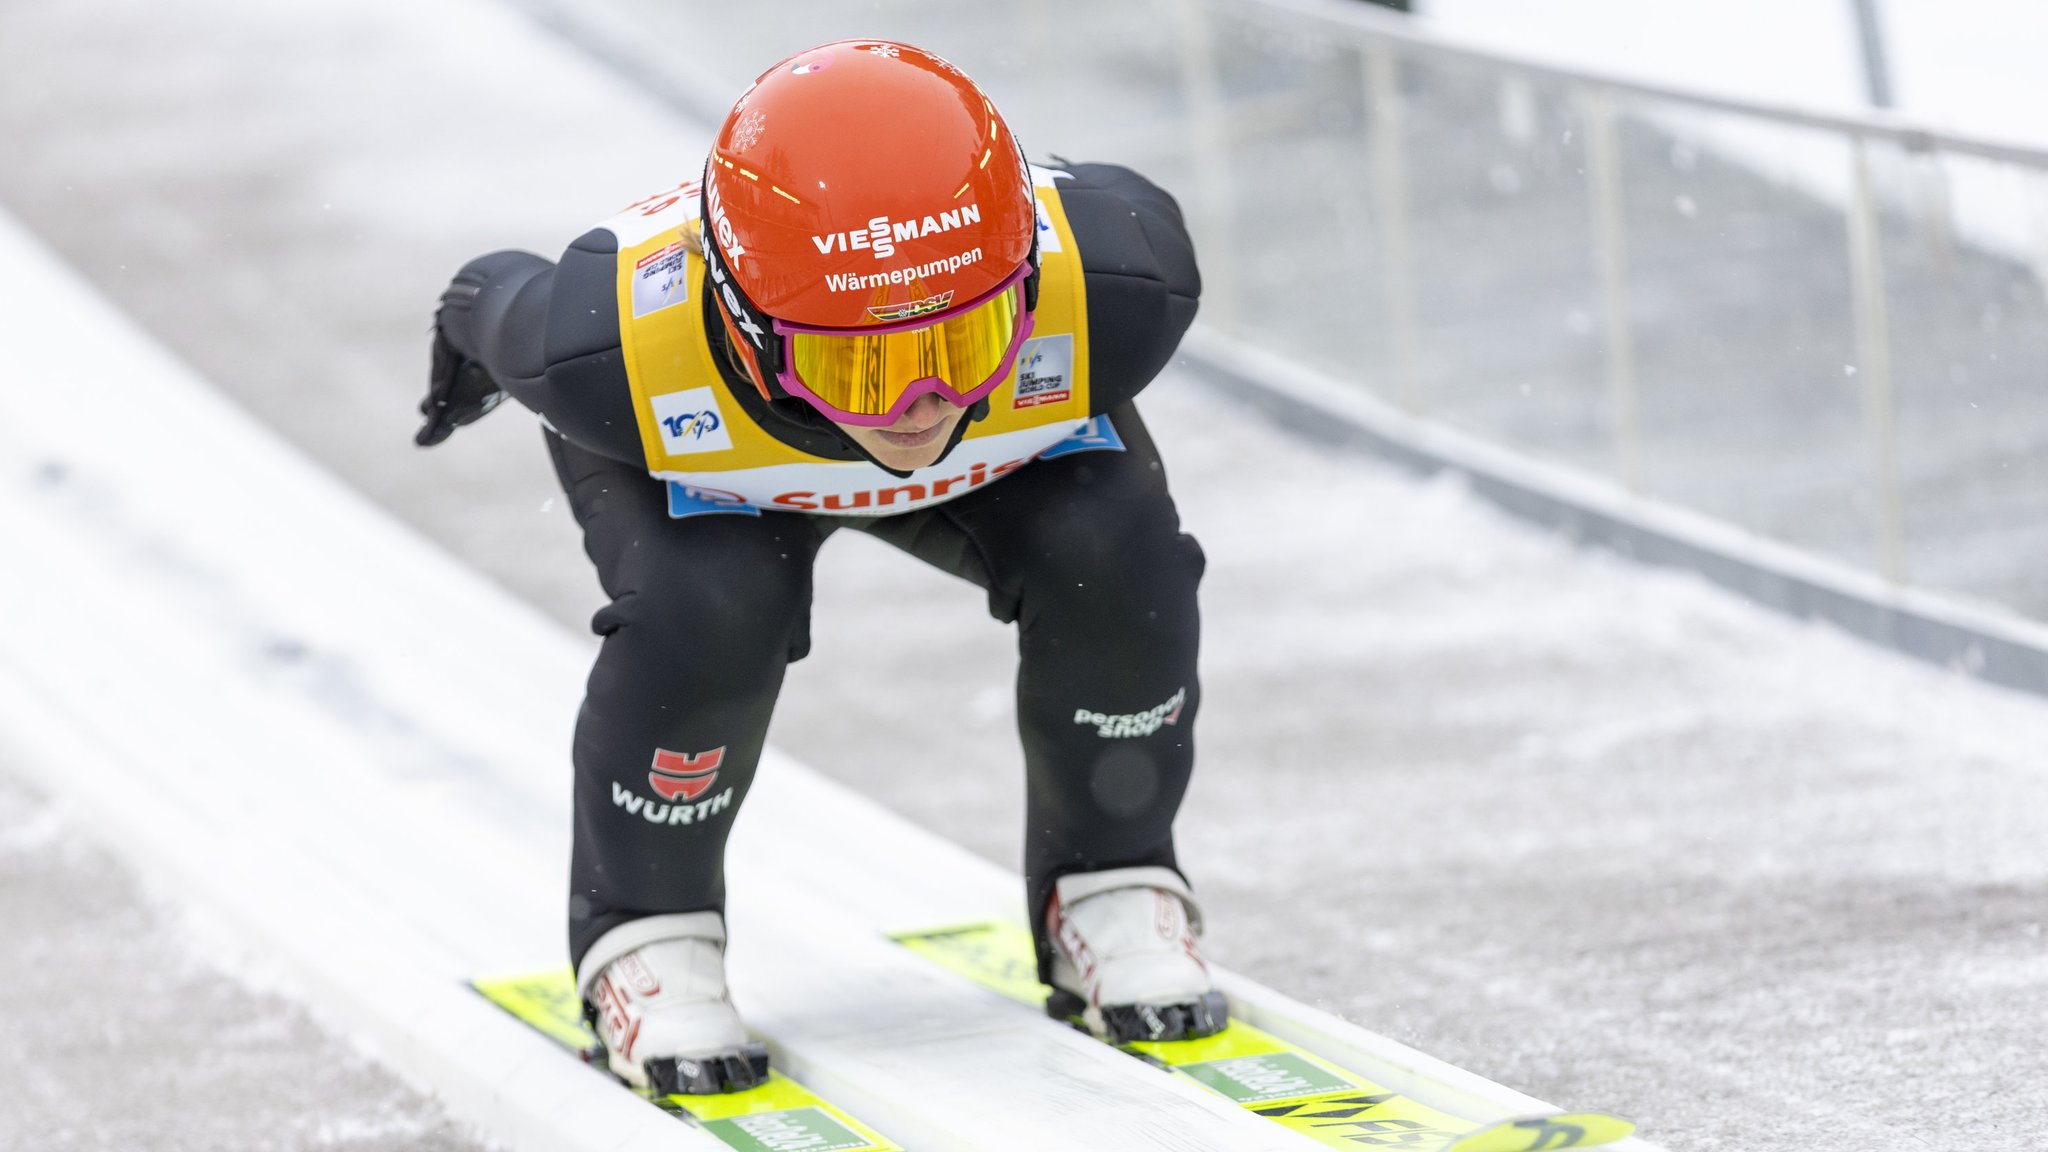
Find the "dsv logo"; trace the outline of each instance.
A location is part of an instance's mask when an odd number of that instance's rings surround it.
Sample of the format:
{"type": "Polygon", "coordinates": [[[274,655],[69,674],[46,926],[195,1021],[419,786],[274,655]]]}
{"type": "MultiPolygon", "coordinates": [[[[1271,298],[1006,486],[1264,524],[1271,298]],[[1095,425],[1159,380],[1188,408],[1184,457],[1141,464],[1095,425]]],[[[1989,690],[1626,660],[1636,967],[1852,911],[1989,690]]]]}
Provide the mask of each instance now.
{"type": "Polygon", "coordinates": [[[700,412],[684,413],[663,417],[662,422],[672,438],[681,439],[687,436],[693,439],[701,439],[706,434],[717,431],[722,424],[715,409],[700,412]]]}

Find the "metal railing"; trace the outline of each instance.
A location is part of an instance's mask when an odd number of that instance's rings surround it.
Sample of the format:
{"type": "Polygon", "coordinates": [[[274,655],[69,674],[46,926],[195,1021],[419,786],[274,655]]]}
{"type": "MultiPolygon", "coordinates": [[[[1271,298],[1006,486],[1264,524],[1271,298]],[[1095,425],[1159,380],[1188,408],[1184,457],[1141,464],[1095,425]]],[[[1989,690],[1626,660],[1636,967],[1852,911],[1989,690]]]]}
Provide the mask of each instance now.
{"type": "Polygon", "coordinates": [[[1141,169],[1180,196],[1201,246],[1205,321],[1422,416],[1877,574],[2047,618],[2048,534],[2048,393],[2036,379],[2048,355],[2048,317],[2038,269],[2048,269],[2048,151],[1925,128],[1890,117],[1797,109],[1571,69],[1454,43],[1353,0],[1030,0],[995,9],[922,0],[863,5],[787,0],[762,17],[703,0],[518,0],[701,117],[716,117],[764,64],[835,36],[896,35],[950,55],[993,92],[1032,153],[1115,160],[1141,169]]]}
{"type": "Polygon", "coordinates": [[[2048,148],[1999,141],[1910,122],[1888,114],[1832,112],[1752,99],[1572,67],[1496,51],[1415,27],[1410,21],[1357,6],[1349,0],[1177,0],[1202,6],[1212,13],[1233,10],[1238,14],[1268,13],[1275,18],[1307,20],[1341,35],[1397,45],[1405,52],[1453,57],[1512,73],[1535,76],[1688,107],[1894,143],[1916,151],[1941,151],[2036,167],[2048,167],[2048,148]]]}
{"type": "MultiPolygon", "coordinates": [[[[2048,464],[2048,313],[2039,290],[2048,224],[1969,217],[1999,177],[2026,185],[2022,196],[2048,221],[2048,151],[1911,125],[1887,114],[1855,115],[1790,108],[1529,61],[1447,41],[1348,0],[1181,0],[1181,63],[1188,104],[1269,117],[1275,85],[1314,107],[1341,97],[1345,54],[1363,81],[1362,111],[1320,143],[1355,150],[1367,171],[1354,193],[1373,217],[1373,236],[1355,250],[1377,266],[1376,277],[1333,275],[1299,284],[1356,303],[1348,323],[1377,330],[1378,360],[1356,360],[1354,341],[1321,350],[1322,367],[1407,410],[1607,475],[1627,492],[1675,502],[1881,575],[2048,618],[2048,464]],[[1511,388],[1570,387],[1559,375],[1592,367],[1571,341],[1530,339],[1513,355],[1471,355],[1473,300],[1445,300],[1446,257],[1554,275],[1522,290],[1580,297],[1586,304],[1580,335],[1598,338],[1602,445],[1588,444],[1586,407],[1546,428],[1538,405],[1503,403],[1511,388]],[[1737,202],[1799,235],[1742,271],[1748,253],[1673,239],[1699,230],[1708,198],[1737,202]],[[1457,243],[1480,211],[1568,230],[1580,260],[1457,243]],[[1844,440],[1844,397],[1822,380],[1824,359],[1772,340],[1767,312],[1808,321],[1807,340],[1837,339],[1840,379],[1853,385],[1858,460],[1844,440]],[[1747,299],[1704,302],[1688,287],[1710,268],[1746,290],[1747,299]],[[1490,165],[1504,191],[1489,202],[1455,179],[1490,165]],[[1532,197],[1513,164],[1547,163],[1555,179],[1532,197]],[[1674,348],[1715,344],[1733,355],[1690,365],[1674,348]],[[1498,100],[1500,127],[1474,122],[1486,89],[1498,100]],[[1675,180],[1658,153],[1686,156],[1691,178],[1675,180]],[[1563,129],[1547,137],[1511,122],[1533,116],[1563,129]],[[1578,195],[1582,221],[1560,222],[1557,207],[1578,195]],[[1238,86],[1215,78],[1238,56],[1238,86]],[[1972,313],[2000,334],[1966,331],[1972,313]],[[1264,69],[1245,68],[1245,55],[1267,56],[1264,69]],[[1965,161],[2000,171],[1955,171],[1965,161]],[[1652,210],[1666,196],[1679,212],[1652,210]]],[[[1192,197],[1206,263],[1229,270],[1208,292],[1209,315],[1244,340],[1294,355],[1318,353],[1272,311],[1246,307],[1242,293],[1271,294],[1280,286],[1245,274],[1248,248],[1271,243],[1271,233],[1243,213],[1243,159],[1258,124],[1242,120],[1234,131],[1195,131],[1192,197]]],[[[1504,316],[1532,303],[1495,287],[1482,302],[1504,316]]],[[[1252,167],[1266,183],[1288,160],[1270,148],[1252,167]]]]}

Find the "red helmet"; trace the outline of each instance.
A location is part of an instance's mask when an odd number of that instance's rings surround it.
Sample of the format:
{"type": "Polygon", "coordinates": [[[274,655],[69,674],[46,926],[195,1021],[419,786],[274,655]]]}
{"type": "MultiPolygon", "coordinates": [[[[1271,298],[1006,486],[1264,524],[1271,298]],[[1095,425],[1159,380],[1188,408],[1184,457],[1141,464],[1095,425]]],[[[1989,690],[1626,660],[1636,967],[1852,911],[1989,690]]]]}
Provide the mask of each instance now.
{"type": "Polygon", "coordinates": [[[983,92],[950,62],[908,44],[851,39],[806,50],[772,67],[740,98],[716,135],[704,178],[702,208],[706,256],[731,343],[765,396],[799,395],[841,422],[886,424],[922,391],[937,391],[963,406],[1002,382],[1030,326],[1036,286],[1036,210],[1029,172],[1009,128],[983,92]]]}

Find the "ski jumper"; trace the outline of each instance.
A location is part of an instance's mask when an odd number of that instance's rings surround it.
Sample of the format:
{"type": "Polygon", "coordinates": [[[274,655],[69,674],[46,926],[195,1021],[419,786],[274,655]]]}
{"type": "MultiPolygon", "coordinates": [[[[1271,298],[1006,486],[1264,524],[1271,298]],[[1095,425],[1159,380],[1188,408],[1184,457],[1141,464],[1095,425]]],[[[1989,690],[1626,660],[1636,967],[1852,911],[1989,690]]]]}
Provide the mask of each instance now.
{"type": "Polygon", "coordinates": [[[905,474],[877,464],[802,400],[767,400],[733,365],[699,257],[680,232],[697,213],[694,183],[640,203],[574,242],[557,265],[527,253],[497,252],[467,264],[443,299],[443,334],[545,422],[549,453],[609,602],[592,621],[603,642],[576,726],[570,945],[574,961],[616,924],[653,914],[722,909],[724,843],[752,780],[787,664],[808,651],[812,563],[823,540],[841,527],[866,532],[986,590],[992,616],[1019,626],[1018,716],[1027,774],[1026,882],[1035,926],[1060,874],[1175,861],[1171,826],[1192,770],[1201,549],[1180,527],[1158,455],[1130,400],[1168,361],[1194,314],[1200,281],[1176,204],[1127,169],[1075,164],[1061,171],[1036,170],[1041,267],[1035,328],[1010,379],[972,410],[937,463],[905,474]]]}

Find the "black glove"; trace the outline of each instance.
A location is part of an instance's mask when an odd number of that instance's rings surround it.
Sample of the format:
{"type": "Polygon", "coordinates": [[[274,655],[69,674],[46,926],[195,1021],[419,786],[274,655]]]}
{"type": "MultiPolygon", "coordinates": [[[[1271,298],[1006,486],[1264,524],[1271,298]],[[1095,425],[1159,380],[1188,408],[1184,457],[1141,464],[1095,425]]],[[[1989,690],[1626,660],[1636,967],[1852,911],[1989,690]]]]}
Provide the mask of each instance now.
{"type": "Polygon", "coordinates": [[[501,403],[506,395],[481,363],[463,356],[445,337],[436,324],[431,358],[429,392],[419,405],[419,412],[427,419],[414,438],[423,447],[437,445],[450,436],[457,427],[476,421],[501,403]]]}

